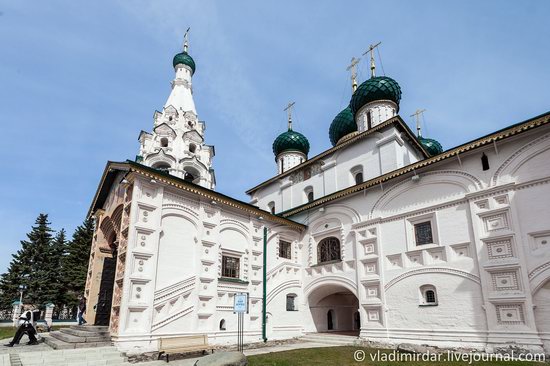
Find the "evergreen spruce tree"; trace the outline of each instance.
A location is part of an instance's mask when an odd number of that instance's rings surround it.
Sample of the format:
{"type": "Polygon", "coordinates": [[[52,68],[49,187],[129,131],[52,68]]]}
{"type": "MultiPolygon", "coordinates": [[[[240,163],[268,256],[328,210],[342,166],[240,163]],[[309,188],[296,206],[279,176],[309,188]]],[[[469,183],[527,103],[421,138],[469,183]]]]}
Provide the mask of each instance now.
{"type": "Polygon", "coordinates": [[[12,254],[12,259],[6,273],[2,274],[0,278],[0,310],[8,310],[12,308],[13,301],[19,300],[19,285],[22,284],[23,276],[23,272],[21,260],[21,256],[22,250],[17,251],[19,252],[12,254]]]}
{"type": "Polygon", "coordinates": [[[21,249],[14,254],[7,273],[3,274],[0,281],[1,301],[2,306],[6,306],[15,300],[19,300],[19,285],[23,285],[27,286],[24,295],[23,302],[40,306],[49,301],[46,289],[48,285],[48,271],[55,271],[59,268],[48,268],[48,257],[51,253],[52,237],[52,232],[47,214],[40,214],[36,220],[35,225],[27,235],[27,240],[21,241],[21,249]]]}
{"type": "Polygon", "coordinates": [[[67,250],[66,232],[62,228],[56,235],[52,242],[49,253],[45,261],[48,271],[45,273],[47,286],[43,292],[44,298],[53,303],[57,309],[61,309],[63,305],[67,302],[67,298],[64,277],[63,258],[67,250]]]}
{"type": "Polygon", "coordinates": [[[67,299],[67,304],[70,308],[78,303],[78,296],[83,294],[84,292],[88,268],[88,264],[93,236],[94,230],[94,222],[93,218],[89,218],[84,221],[82,225],[78,226],[73,235],[72,240],[68,243],[66,255],[63,258],[61,266],[63,269],[63,280],[65,284],[65,288],[67,299]]]}

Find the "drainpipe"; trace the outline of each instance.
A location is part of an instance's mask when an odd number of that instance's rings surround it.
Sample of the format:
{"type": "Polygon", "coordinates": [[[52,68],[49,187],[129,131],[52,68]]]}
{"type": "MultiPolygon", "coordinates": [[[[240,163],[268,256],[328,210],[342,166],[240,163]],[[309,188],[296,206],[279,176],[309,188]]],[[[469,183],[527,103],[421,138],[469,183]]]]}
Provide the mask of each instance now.
{"type": "Polygon", "coordinates": [[[267,272],[266,268],[267,264],[267,228],[264,224],[263,233],[263,290],[262,313],[262,337],[264,342],[268,341],[267,340],[266,331],[266,278],[267,272]]]}

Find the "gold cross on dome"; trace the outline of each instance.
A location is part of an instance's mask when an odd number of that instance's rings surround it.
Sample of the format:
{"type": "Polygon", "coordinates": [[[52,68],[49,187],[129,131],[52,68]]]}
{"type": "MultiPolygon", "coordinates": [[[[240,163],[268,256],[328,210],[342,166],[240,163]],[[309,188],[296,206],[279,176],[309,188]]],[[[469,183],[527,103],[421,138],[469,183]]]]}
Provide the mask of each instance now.
{"type": "Polygon", "coordinates": [[[287,112],[288,116],[288,129],[291,130],[292,128],[292,108],[294,107],[295,103],[296,102],[289,102],[287,106],[287,107],[283,110],[287,112]]]}
{"type": "Polygon", "coordinates": [[[357,64],[359,63],[360,59],[361,58],[356,59],[355,57],[352,57],[350,65],[348,66],[346,70],[351,71],[352,89],[352,93],[353,91],[354,93],[357,88],[357,83],[356,79],[357,75],[357,64]]]}
{"type": "Polygon", "coordinates": [[[187,52],[188,50],[188,37],[190,29],[190,27],[188,27],[188,28],[184,34],[184,52],[187,52]]]}
{"type": "Polygon", "coordinates": [[[417,109],[415,113],[414,113],[409,117],[415,117],[416,121],[417,136],[420,137],[421,137],[421,132],[420,119],[423,114],[426,110],[427,109],[417,109]]]}
{"type": "Polygon", "coordinates": [[[374,49],[380,45],[382,43],[380,42],[379,42],[374,45],[370,45],[368,50],[363,53],[363,55],[365,55],[370,52],[370,61],[371,77],[375,77],[375,68],[376,68],[375,64],[374,53],[374,49]]]}

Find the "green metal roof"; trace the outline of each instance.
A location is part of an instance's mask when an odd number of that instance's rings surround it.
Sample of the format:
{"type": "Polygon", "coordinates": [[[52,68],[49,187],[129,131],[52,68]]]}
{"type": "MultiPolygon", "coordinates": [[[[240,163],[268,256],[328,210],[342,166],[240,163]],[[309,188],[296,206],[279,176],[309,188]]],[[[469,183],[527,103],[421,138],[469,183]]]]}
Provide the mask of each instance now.
{"type": "Polygon", "coordinates": [[[176,54],[173,59],[173,65],[174,67],[179,64],[183,64],[189,66],[191,69],[193,75],[195,72],[196,66],[194,61],[192,57],[186,52],[182,52],[177,54],[176,54]]]}
{"type": "Polygon", "coordinates": [[[354,116],[360,108],[373,101],[380,100],[390,100],[399,105],[401,97],[401,89],[398,83],[392,78],[384,76],[380,76],[378,77],[372,77],[361,84],[354,93],[350,102],[351,110],[354,116]]]}
{"type": "Polygon", "coordinates": [[[426,150],[430,155],[431,156],[437,155],[443,152],[443,149],[441,144],[437,141],[436,140],[419,136],[418,139],[419,141],[426,150]]]}
{"type": "Polygon", "coordinates": [[[357,131],[357,126],[354,119],[350,106],[348,106],[337,115],[332,122],[329,129],[329,137],[331,142],[334,147],[340,139],[345,136],[349,134],[357,131]]]}
{"type": "Polygon", "coordinates": [[[288,151],[299,151],[307,155],[309,152],[310,146],[308,141],[306,137],[300,133],[293,130],[289,128],[289,130],[279,135],[275,140],[272,147],[274,153],[277,157],[281,152],[288,151]]]}

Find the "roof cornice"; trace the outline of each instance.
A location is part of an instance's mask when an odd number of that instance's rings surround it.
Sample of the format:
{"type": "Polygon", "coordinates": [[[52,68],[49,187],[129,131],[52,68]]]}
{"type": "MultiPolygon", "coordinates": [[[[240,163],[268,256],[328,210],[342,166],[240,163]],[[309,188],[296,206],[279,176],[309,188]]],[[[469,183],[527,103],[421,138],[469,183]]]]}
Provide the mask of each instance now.
{"type": "Polygon", "coordinates": [[[320,198],[311,202],[280,213],[281,216],[286,218],[304,211],[314,208],[332,201],[337,200],[356,193],[388,181],[403,175],[458,155],[490,144],[544,125],[550,124],[550,112],[543,114],[528,120],[511,126],[454,148],[432,157],[390,172],[362,183],[333,193],[320,198]]]}
{"type": "Polygon", "coordinates": [[[90,209],[87,215],[91,215],[98,207],[98,199],[101,193],[110,188],[112,181],[105,186],[107,178],[110,172],[117,171],[126,171],[129,173],[136,173],[141,175],[150,179],[154,179],[159,183],[165,184],[199,196],[209,201],[213,201],[245,212],[249,214],[261,217],[265,220],[300,230],[304,230],[307,226],[295,222],[289,219],[274,215],[267,211],[262,210],[252,205],[232,198],[225,195],[191,183],[179,178],[132,161],[123,162],[108,162],[105,169],[90,209]]]}
{"type": "Polygon", "coordinates": [[[313,157],[285,172],[275,176],[246,191],[245,194],[251,194],[257,190],[267,185],[291,174],[312,164],[321,159],[362,139],[391,125],[396,125],[402,129],[408,136],[413,145],[426,157],[430,157],[428,153],[422,145],[418,141],[410,129],[400,116],[398,115],[374,127],[360,133],[313,157]]]}

